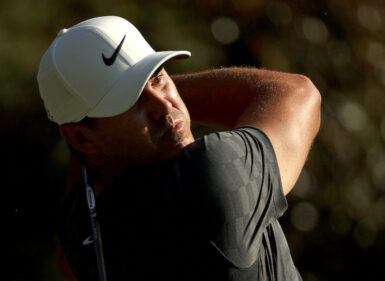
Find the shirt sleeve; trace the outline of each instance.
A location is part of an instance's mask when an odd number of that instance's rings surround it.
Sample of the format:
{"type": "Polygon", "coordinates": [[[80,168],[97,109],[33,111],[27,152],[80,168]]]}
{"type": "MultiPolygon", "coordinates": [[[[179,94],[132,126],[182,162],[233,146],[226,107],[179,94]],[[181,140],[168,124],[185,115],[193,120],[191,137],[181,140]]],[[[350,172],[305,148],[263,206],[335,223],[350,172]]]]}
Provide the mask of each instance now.
{"type": "Polygon", "coordinates": [[[201,230],[208,238],[211,244],[233,265],[239,268],[249,268],[256,260],[261,242],[262,235],[268,225],[282,215],[287,208],[287,202],[283,193],[278,165],[272,144],[266,135],[259,129],[252,127],[242,127],[233,131],[213,133],[199,139],[185,150],[185,157],[189,163],[189,187],[188,194],[192,213],[201,230]]]}

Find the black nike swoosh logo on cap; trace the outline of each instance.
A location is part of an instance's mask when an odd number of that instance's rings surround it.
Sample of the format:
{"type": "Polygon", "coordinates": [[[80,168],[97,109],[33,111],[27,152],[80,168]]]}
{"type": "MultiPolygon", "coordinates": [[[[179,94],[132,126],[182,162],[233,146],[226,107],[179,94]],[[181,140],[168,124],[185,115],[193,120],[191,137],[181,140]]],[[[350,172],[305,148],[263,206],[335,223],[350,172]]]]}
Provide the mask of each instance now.
{"type": "Polygon", "coordinates": [[[102,52],[102,57],[104,62],[107,66],[111,66],[115,61],[122,46],[126,36],[125,34],[123,38],[115,50],[110,58],[106,58],[102,52]]]}

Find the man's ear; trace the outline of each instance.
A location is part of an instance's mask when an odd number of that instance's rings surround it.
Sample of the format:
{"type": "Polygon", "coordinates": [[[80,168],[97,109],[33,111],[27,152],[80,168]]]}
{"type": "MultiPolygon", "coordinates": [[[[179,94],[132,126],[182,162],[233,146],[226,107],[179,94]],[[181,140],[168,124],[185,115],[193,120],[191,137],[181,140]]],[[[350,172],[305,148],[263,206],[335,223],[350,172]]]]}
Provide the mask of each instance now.
{"type": "Polygon", "coordinates": [[[59,130],[62,136],[66,139],[68,143],[76,149],[87,154],[94,154],[99,152],[99,148],[97,144],[95,133],[89,128],[83,124],[77,123],[68,123],[60,125],[59,130]]]}

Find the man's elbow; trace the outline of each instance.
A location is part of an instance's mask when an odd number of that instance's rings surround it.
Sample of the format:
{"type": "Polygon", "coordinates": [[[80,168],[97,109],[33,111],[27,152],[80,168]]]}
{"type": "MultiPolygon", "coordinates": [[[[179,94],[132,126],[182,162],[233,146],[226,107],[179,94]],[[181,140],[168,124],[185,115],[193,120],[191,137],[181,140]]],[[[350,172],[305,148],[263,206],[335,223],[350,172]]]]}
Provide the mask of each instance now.
{"type": "Polygon", "coordinates": [[[318,103],[319,107],[321,103],[321,95],[319,91],[316,87],[311,80],[311,79],[304,75],[298,74],[294,74],[295,78],[294,77],[293,82],[298,85],[299,85],[298,89],[304,93],[304,94],[308,95],[309,98],[314,99],[314,102],[318,103]]]}
{"type": "Polygon", "coordinates": [[[301,120],[307,123],[307,127],[313,132],[314,136],[317,134],[320,128],[321,120],[321,103],[322,99],[319,91],[311,80],[307,77],[296,73],[295,77],[297,88],[296,98],[298,107],[298,113],[301,120]]]}

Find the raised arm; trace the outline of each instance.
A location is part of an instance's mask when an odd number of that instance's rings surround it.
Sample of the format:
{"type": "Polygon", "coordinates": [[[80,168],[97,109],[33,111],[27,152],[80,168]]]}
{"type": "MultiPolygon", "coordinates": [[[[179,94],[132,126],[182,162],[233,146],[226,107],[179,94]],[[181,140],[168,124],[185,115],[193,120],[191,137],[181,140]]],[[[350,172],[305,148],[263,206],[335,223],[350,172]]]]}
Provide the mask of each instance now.
{"type": "Polygon", "coordinates": [[[198,73],[173,76],[174,81],[191,115],[193,121],[201,124],[223,129],[232,129],[242,126],[250,125],[258,128],[265,132],[271,141],[277,157],[284,193],[287,194],[295,184],[306,160],[311,145],[320,127],[320,108],[321,100],[319,92],[310,80],[306,76],[249,68],[225,68],[198,73]]]}

